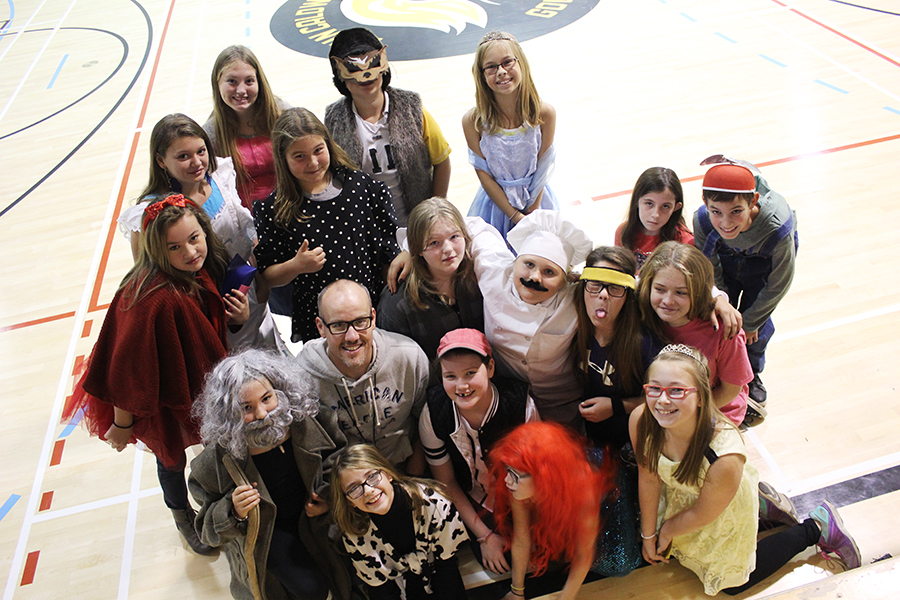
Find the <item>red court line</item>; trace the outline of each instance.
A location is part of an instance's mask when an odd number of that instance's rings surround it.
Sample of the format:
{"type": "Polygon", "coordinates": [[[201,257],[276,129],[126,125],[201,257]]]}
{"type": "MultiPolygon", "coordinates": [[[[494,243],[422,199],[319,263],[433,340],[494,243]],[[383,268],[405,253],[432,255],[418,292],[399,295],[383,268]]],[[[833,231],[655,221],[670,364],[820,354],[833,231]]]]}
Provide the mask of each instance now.
{"type": "Polygon", "coordinates": [[[72,374],[73,376],[77,375],[80,371],[81,367],[84,362],[85,357],[84,355],[80,355],[75,357],[74,361],[72,374]]]}
{"type": "MultiPolygon", "coordinates": [[[[758,167],[763,167],[795,161],[799,160],[872,145],[885,142],[900,140],[900,134],[883,137],[813,152],[758,163],[754,163],[758,167]]],[[[625,190],[592,197],[591,201],[598,201],[626,195],[630,195],[632,190],[625,190]]],[[[680,179],[682,183],[692,182],[703,179],[703,174],[680,179]]],[[[571,204],[576,206],[581,204],[579,201],[571,204]]]]}
{"type": "Polygon", "coordinates": [[[0,333],[19,329],[31,326],[50,322],[67,318],[74,317],[75,311],[65,313],[51,316],[2,327],[0,327],[0,333]]]}
{"type": "Polygon", "coordinates": [[[97,304],[108,261],[109,254],[116,230],[116,220],[120,213],[135,157],[141,129],[143,125],[166,37],[174,10],[175,0],[171,1],[165,24],[162,30],[158,47],[137,125],[120,188],[112,221],[109,228],[96,278],[93,287],[88,311],[93,312],[104,308],[97,304]]]}
{"type": "Polygon", "coordinates": [[[40,502],[39,511],[44,511],[49,509],[51,505],[54,491],[48,491],[43,494],[40,502]]]}
{"type": "Polygon", "coordinates": [[[40,551],[33,551],[28,554],[25,564],[23,575],[20,586],[28,585],[33,582],[40,551]]]}
{"type": "Polygon", "coordinates": [[[900,67],[900,63],[894,60],[856,40],[834,29],[796,9],[788,6],[778,0],[771,0],[775,3],[790,10],[799,16],[812,22],[844,39],[870,52],[896,66],[900,67]]]}
{"type": "Polygon", "coordinates": [[[55,466],[60,464],[65,442],[65,439],[62,439],[55,442],[49,466],[55,466]]]}
{"type": "Polygon", "coordinates": [[[92,327],[93,320],[86,320],[84,324],[82,333],[81,337],[84,338],[88,337],[90,334],[92,327]]]}

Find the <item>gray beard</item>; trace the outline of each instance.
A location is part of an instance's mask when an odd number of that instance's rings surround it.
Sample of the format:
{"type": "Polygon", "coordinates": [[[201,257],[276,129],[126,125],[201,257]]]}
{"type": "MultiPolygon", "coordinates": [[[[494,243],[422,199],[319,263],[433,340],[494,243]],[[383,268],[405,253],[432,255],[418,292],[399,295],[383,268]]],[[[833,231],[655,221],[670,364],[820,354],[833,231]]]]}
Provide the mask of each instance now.
{"type": "Polygon", "coordinates": [[[280,405],[263,419],[244,424],[243,429],[248,448],[259,449],[272,448],[288,435],[290,426],[294,420],[290,411],[280,405]]]}

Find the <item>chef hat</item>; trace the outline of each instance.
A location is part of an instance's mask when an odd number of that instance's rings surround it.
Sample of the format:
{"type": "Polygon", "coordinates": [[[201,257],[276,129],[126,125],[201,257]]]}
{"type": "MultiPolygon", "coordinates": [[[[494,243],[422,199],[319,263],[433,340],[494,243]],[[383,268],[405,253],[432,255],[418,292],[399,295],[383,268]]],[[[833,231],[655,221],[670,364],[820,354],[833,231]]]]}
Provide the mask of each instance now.
{"type": "Polygon", "coordinates": [[[571,266],[584,261],[592,248],[592,244],[586,233],[575,224],[562,216],[559,211],[547,210],[536,210],[525,217],[507,234],[507,240],[518,255],[528,254],[540,257],[551,261],[559,266],[565,271],[571,266]]]}

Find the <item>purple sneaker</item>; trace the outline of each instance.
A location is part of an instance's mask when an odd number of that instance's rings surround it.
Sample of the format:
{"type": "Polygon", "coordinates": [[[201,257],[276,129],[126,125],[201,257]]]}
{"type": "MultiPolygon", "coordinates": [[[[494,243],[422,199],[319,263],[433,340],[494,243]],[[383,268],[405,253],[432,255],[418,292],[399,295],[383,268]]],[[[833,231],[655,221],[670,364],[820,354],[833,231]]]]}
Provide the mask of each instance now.
{"type": "Polygon", "coordinates": [[[836,554],[848,569],[858,568],[861,563],[861,556],[857,544],[851,535],[847,532],[843,522],[836,508],[828,500],[824,501],[810,513],[810,517],[819,523],[821,527],[821,535],[817,545],[826,558],[828,553],[836,554]]]}
{"type": "Polygon", "coordinates": [[[759,481],[759,496],[760,502],[759,517],[761,521],[771,526],[778,524],[782,524],[790,526],[797,525],[800,521],[798,515],[794,506],[790,499],[784,494],[779,492],[771,485],[763,481],[759,481]]]}

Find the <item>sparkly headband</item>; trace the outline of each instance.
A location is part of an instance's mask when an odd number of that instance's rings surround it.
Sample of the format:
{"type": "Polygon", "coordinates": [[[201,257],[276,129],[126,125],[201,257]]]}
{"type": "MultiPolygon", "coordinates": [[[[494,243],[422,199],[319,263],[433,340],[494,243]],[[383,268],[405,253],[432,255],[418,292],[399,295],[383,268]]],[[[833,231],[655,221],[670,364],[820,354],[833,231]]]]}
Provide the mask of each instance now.
{"type": "Polygon", "coordinates": [[[142,225],[142,230],[146,230],[150,222],[155,220],[164,209],[171,206],[175,206],[183,208],[188,204],[197,208],[196,204],[191,200],[186,198],[181,194],[173,194],[160,201],[151,204],[146,207],[144,214],[145,214],[142,225]]]}
{"type": "Polygon", "coordinates": [[[599,281],[623,286],[635,290],[635,277],[626,273],[612,269],[601,267],[585,267],[580,278],[582,280],[599,281]]]}
{"type": "Polygon", "coordinates": [[[698,350],[684,344],[669,344],[660,351],[657,356],[661,356],[665,354],[673,354],[678,353],[690,357],[699,363],[704,369],[707,374],[709,374],[709,367],[703,363],[702,356],[698,350]]]}
{"type": "Polygon", "coordinates": [[[496,41],[516,41],[515,39],[501,32],[493,31],[485,35],[479,43],[479,46],[489,42],[496,41]]]}

